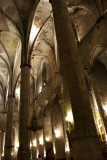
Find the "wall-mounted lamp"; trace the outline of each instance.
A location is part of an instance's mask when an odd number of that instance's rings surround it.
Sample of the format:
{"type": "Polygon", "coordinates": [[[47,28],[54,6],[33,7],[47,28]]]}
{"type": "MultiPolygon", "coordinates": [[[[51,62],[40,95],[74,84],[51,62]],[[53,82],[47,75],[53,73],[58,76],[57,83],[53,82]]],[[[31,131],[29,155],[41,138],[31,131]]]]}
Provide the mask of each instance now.
{"type": "Polygon", "coordinates": [[[13,152],[10,154],[13,155],[13,152]]]}
{"type": "Polygon", "coordinates": [[[47,85],[45,84],[47,83],[43,83],[43,86],[47,85]]]}
{"type": "Polygon", "coordinates": [[[30,143],[30,150],[32,146],[31,140],[30,143]]]}
{"type": "Polygon", "coordinates": [[[39,91],[40,93],[42,90],[42,86],[40,86],[39,91]]]}
{"type": "Polygon", "coordinates": [[[70,148],[68,147],[69,148],[65,148],[65,152],[70,152],[70,148]]]}
{"type": "Polygon", "coordinates": [[[43,137],[40,137],[39,140],[40,144],[43,144],[43,137]]]}
{"type": "Polygon", "coordinates": [[[19,147],[19,143],[17,142],[15,145],[15,150],[17,153],[17,151],[19,147]]]}
{"type": "Polygon", "coordinates": [[[49,136],[48,138],[47,136],[46,141],[49,142],[50,140],[49,136]]]}
{"type": "Polygon", "coordinates": [[[16,143],[16,146],[14,147],[19,148],[19,143],[16,143]]]}
{"type": "Polygon", "coordinates": [[[105,113],[106,117],[107,115],[107,104],[103,106],[105,113]]]}
{"type": "Polygon", "coordinates": [[[56,137],[60,137],[60,131],[59,130],[55,130],[55,135],[56,137]]]}
{"type": "Polygon", "coordinates": [[[16,91],[15,91],[19,98],[20,98],[20,87],[16,88],[16,91]]]}
{"type": "Polygon", "coordinates": [[[68,112],[67,115],[66,120],[68,123],[68,130],[71,131],[72,131],[73,128],[74,130],[74,121],[72,112],[68,112]]]}
{"type": "Polygon", "coordinates": [[[37,139],[33,140],[33,146],[36,147],[37,145],[37,141],[35,140],[37,139]]]}
{"type": "Polygon", "coordinates": [[[69,112],[67,115],[66,120],[67,121],[73,123],[73,114],[69,112]]]}

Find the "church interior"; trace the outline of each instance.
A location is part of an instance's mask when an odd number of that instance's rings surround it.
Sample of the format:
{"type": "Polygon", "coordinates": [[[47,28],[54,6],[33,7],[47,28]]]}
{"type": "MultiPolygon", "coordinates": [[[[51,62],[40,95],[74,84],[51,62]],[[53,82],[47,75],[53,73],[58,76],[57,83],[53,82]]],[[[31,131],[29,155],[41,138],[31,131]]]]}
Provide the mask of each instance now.
{"type": "Polygon", "coordinates": [[[51,147],[53,149],[55,160],[107,160],[107,0],[0,0],[0,160],[16,160],[17,158],[18,151],[26,150],[27,156],[27,160],[36,160],[39,155],[45,160],[48,151],[51,147]]]}

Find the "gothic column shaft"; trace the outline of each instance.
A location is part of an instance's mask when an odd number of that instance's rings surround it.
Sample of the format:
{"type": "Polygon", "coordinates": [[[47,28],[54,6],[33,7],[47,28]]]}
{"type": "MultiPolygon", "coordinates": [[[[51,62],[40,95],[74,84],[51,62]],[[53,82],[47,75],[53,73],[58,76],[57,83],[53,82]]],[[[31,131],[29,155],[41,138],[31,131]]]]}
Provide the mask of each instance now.
{"type": "Polygon", "coordinates": [[[14,104],[15,97],[11,95],[9,95],[8,98],[8,105],[7,116],[6,131],[5,142],[5,146],[4,159],[9,160],[11,160],[12,144],[13,146],[12,142],[12,138],[13,124],[13,118],[14,104]]]}
{"type": "Polygon", "coordinates": [[[59,104],[59,100],[58,95],[54,100],[52,105],[51,106],[51,113],[52,121],[51,119],[52,125],[53,139],[54,137],[53,141],[55,144],[56,155],[56,159],[64,159],[66,157],[65,152],[65,142],[63,123],[62,116],[61,105],[59,104]]]}
{"type": "MultiPolygon", "coordinates": [[[[78,52],[76,46],[75,38],[71,25],[69,17],[65,4],[64,0],[52,0],[53,12],[55,25],[56,31],[57,40],[58,44],[60,63],[61,63],[60,70],[64,80],[63,81],[63,82],[68,84],[68,86],[70,94],[71,101],[73,109],[74,117],[75,120],[77,119],[77,113],[83,117],[83,115],[87,114],[91,114],[89,102],[88,93],[86,87],[86,85],[84,79],[82,68],[80,61],[80,56],[79,58],[78,52]],[[77,106],[80,106],[81,104],[81,109],[77,106]],[[89,111],[88,113],[85,111],[89,111]],[[83,109],[85,110],[80,110],[83,109]],[[87,105],[87,109],[86,107],[87,105]]],[[[79,123],[80,122],[75,121],[75,124],[76,127],[81,127],[79,123]]]]}
{"type": "Polygon", "coordinates": [[[29,127],[30,123],[29,125],[29,115],[30,99],[30,66],[26,65],[23,65],[21,68],[21,84],[20,103],[19,118],[19,141],[20,145],[19,146],[19,150],[21,149],[25,149],[27,151],[28,157],[29,159],[30,157],[30,140],[29,133],[30,135],[29,127]]]}
{"type": "Polygon", "coordinates": [[[50,107],[51,117],[51,122],[52,134],[53,145],[53,149],[55,156],[56,154],[56,149],[55,142],[55,138],[54,127],[53,120],[52,107],[52,103],[50,103],[50,107]]]}
{"type": "Polygon", "coordinates": [[[0,158],[1,160],[2,150],[2,132],[0,130],[0,158]]]}
{"type": "Polygon", "coordinates": [[[46,145],[45,138],[46,140],[45,133],[45,121],[44,123],[45,120],[43,116],[43,137],[44,145],[43,143],[44,151],[44,157],[46,157],[46,145]]]}
{"type": "Polygon", "coordinates": [[[5,131],[2,131],[2,155],[4,155],[4,151],[5,143],[5,131]]]}
{"type": "Polygon", "coordinates": [[[39,153],[40,155],[39,148],[39,137],[38,132],[37,130],[36,135],[37,145],[36,154],[36,158],[38,158],[39,153]]]}
{"type": "Polygon", "coordinates": [[[62,113],[62,118],[64,129],[63,127],[64,132],[65,146],[66,155],[66,159],[69,160],[70,158],[70,147],[67,134],[68,125],[66,120],[65,120],[67,116],[68,108],[70,108],[69,112],[70,111],[71,111],[70,101],[69,94],[68,90],[67,85],[64,85],[63,92],[63,97],[61,98],[63,98],[61,103],[62,113]]]}
{"type": "Polygon", "coordinates": [[[53,12],[55,27],[58,46],[59,55],[60,63],[60,71],[62,75],[63,81],[67,83],[68,85],[70,96],[71,103],[73,112],[75,126],[75,130],[73,135],[72,136],[72,146],[73,155],[75,160],[93,160],[97,159],[102,158],[98,142],[97,134],[94,121],[90,104],[89,100],[88,93],[85,82],[81,63],[80,61],[79,52],[78,52],[74,33],[71,24],[69,16],[66,5],[64,0],[51,0],[51,1],[53,12]],[[90,143],[90,145],[86,144],[90,143]]]}

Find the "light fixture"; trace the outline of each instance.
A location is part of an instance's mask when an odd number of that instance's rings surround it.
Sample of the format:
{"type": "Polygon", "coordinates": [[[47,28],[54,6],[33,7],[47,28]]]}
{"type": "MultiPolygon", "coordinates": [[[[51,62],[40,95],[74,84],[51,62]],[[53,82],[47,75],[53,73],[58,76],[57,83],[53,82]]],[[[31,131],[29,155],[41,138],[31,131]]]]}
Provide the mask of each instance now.
{"type": "Polygon", "coordinates": [[[107,115],[107,105],[103,105],[104,110],[105,112],[106,117],[107,115]]]}
{"type": "Polygon", "coordinates": [[[13,155],[13,152],[10,154],[13,155]]]}
{"type": "Polygon", "coordinates": [[[19,143],[18,142],[15,144],[15,148],[14,148],[16,152],[17,152],[17,151],[19,147],[19,143]]]}
{"type": "Polygon", "coordinates": [[[37,145],[37,141],[35,140],[37,139],[33,140],[33,146],[36,147],[37,145]]]}
{"type": "Polygon", "coordinates": [[[48,137],[47,136],[46,141],[49,142],[50,138],[48,137]]]}
{"type": "Polygon", "coordinates": [[[69,152],[70,150],[69,146],[68,148],[65,148],[65,152],[69,152]]]}
{"type": "Polygon", "coordinates": [[[19,143],[16,143],[16,146],[14,147],[19,148],[19,143]]]}
{"type": "Polygon", "coordinates": [[[67,113],[66,121],[73,123],[73,114],[70,112],[67,113]]]}
{"type": "Polygon", "coordinates": [[[20,87],[17,87],[15,91],[19,98],[20,98],[20,87]]]}
{"type": "Polygon", "coordinates": [[[45,84],[47,83],[43,83],[43,86],[47,85],[45,84]]]}
{"type": "Polygon", "coordinates": [[[30,149],[32,146],[32,144],[30,140],[30,149]]]}
{"type": "Polygon", "coordinates": [[[42,90],[42,86],[40,86],[39,91],[40,93],[42,90]]]}
{"type": "Polygon", "coordinates": [[[55,136],[58,137],[60,136],[60,131],[59,130],[55,130],[55,136]]]}
{"type": "Polygon", "coordinates": [[[40,144],[43,144],[43,137],[40,137],[39,140],[40,144]]]}

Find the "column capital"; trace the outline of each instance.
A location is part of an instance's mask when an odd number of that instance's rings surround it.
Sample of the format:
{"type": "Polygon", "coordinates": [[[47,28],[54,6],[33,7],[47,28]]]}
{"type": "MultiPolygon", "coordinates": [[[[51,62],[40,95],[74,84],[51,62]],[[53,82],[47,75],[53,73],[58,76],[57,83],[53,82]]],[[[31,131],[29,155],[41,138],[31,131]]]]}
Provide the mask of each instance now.
{"type": "Polygon", "coordinates": [[[26,66],[27,67],[31,68],[31,65],[29,64],[23,64],[19,66],[21,67],[19,68],[22,68],[26,66]]]}

